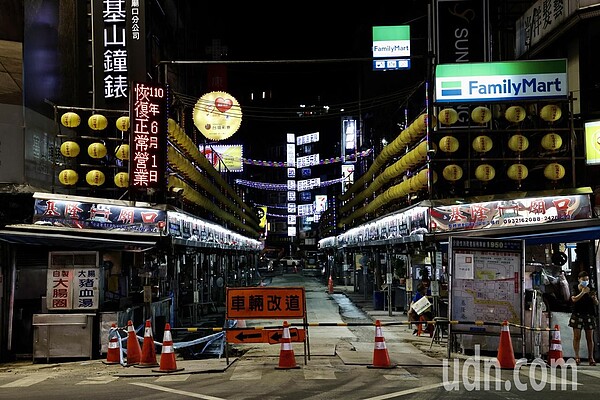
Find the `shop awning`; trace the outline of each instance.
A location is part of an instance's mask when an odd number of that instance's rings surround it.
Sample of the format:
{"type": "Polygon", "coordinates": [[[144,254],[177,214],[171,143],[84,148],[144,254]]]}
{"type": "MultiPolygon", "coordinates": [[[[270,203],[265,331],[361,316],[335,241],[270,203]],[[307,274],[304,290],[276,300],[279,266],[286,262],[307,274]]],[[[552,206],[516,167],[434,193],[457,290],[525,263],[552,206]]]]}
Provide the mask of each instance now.
{"type": "Polygon", "coordinates": [[[156,246],[160,238],[159,234],[107,231],[84,230],[79,229],[49,226],[27,225],[11,225],[0,231],[0,241],[14,244],[44,246],[60,248],[77,248],[83,250],[104,250],[127,251],[146,251],[156,246]]]}
{"type": "Polygon", "coordinates": [[[439,234],[431,235],[433,234],[426,235],[429,242],[435,241],[443,244],[448,242],[449,236],[460,237],[468,236],[471,237],[483,237],[513,239],[521,239],[525,240],[526,245],[548,244],[557,243],[569,243],[600,239],[600,220],[599,218],[581,220],[557,222],[535,225],[516,226],[512,227],[492,229],[483,229],[439,234]]]}

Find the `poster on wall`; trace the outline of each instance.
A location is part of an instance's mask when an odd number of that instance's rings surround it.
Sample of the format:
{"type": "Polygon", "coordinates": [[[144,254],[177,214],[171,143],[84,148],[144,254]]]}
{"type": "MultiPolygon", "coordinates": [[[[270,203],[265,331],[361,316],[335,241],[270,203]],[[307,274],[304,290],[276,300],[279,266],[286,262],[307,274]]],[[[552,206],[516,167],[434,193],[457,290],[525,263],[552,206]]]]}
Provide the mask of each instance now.
{"type": "Polygon", "coordinates": [[[523,299],[525,247],[523,240],[466,237],[449,237],[449,266],[451,279],[449,306],[450,313],[449,318],[460,322],[452,326],[452,332],[471,332],[496,334],[500,332],[500,326],[492,324],[500,324],[504,321],[516,324],[523,324],[523,299]],[[475,325],[473,321],[483,321],[484,325],[475,325]]]}
{"type": "Polygon", "coordinates": [[[46,303],[48,310],[58,311],[79,310],[97,310],[99,306],[100,283],[101,271],[99,267],[99,252],[51,252],[49,256],[49,263],[47,271],[46,294],[46,303]]]}

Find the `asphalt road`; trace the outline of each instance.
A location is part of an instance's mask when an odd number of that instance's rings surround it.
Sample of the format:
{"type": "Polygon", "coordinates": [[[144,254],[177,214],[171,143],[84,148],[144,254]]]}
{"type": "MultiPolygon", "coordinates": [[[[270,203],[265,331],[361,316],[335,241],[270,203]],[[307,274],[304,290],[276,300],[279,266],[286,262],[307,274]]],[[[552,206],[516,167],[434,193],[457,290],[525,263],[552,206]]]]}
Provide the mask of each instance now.
{"type": "MultiPolygon", "coordinates": [[[[305,286],[309,343],[293,343],[294,367],[279,368],[283,346],[264,343],[232,345],[232,356],[219,359],[188,360],[176,359],[178,372],[156,372],[151,369],[105,365],[99,359],[53,364],[34,364],[28,363],[0,365],[0,399],[129,399],[261,399],[370,399],[374,400],[408,398],[413,399],[479,399],[483,398],[564,400],[567,395],[587,399],[596,398],[600,389],[600,368],[584,366],[569,370],[561,381],[561,371],[530,363],[511,370],[497,370],[489,368],[489,357],[474,358],[458,357],[445,361],[446,347],[432,343],[428,337],[415,337],[408,325],[393,325],[393,321],[402,321],[406,318],[403,314],[356,309],[344,293],[345,288],[336,288],[336,294],[328,294],[326,285],[313,278],[303,278],[299,273],[274,277],[271,284],[277,286],[305,286]],[[376,355],[387,354],[390,360],[389,368],[373,368],[376,355]],[[383,338],[376,349],[374,319],[382,321],[381,331],[383,338]],[[559,375],[553,385],[552,378],[555,371],[559,375]]],[[[254,328],[281,323],[281,321],[249,320],[246,325],[254,328]]],[[[294,327],[299,321],[289,321],[294,327]]]]}

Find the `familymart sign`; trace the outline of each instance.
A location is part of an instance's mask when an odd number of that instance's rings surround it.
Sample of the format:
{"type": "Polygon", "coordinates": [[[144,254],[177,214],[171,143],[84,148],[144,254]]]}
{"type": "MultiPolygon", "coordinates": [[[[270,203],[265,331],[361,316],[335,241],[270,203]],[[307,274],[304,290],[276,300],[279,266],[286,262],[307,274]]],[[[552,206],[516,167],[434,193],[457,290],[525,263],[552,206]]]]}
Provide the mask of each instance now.
{"type": "Polygon", "coordinates": [[[488,63],[474,63],[444,64],[436,66],[436,102],[502,101],[524,99],[562,99],[568,97],[567,78],[567,63],[565,58],[558,60],[542,60],[488,63]]]}

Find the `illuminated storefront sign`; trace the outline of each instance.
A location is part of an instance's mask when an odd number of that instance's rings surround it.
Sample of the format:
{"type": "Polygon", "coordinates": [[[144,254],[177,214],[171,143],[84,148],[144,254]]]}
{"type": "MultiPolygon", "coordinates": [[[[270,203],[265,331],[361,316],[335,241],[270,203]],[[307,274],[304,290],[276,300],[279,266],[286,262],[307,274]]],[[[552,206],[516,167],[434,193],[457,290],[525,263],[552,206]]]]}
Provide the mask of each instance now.
{"type": "Polygon", "coordinates": [[[466,230],[475,230],[519,226],[535,225],[555,222],[587,219],[592,217],[590,201],[588,195],[572,195],[570,196],[562,196],[546,197],[500,201],[433,207],[430,214],[431,232],[444,232],[466,230]]]}
{"type": "Polygon", "coordinates": [[[33,222],[39,224],[46,223],[57,226],[85,229],[114,230],[130,232],[140,232],[155,233],[159,232],[158,222],[166,222],[166,211],[151,209],[120,206],[108,204],[85,202],[73,200],[46,199],[36,198],[34,211],[33,222]]]}
{"type": "Polygon", "coordinates": [[[584,123],[585,129],[585,159],[587,165],[600,165],[600,121],[595,121],[589,121],[584,123]]]}
{"type": "Polygon", "coordinates": [[[243,145],[211,145],[204,148],[200,148],[200,152],[205,155],[207,159],[218,171],[243,172],[243,165],[242,161],[243,153],[243,145]]]}
{"type": "Polygon", "coordinates": [[[344,164],[341,166],[342,170],[342,194],[346,192],[348,188],[350,188],[354,182],[354,175],[355,165],[353,164],[344,164]]]}
{"type": "Polygon", "coordinates": [[[538,99],[567,99],[569,94],[567,84],[567,63],[565,59],[551,60],[516,61],[488,63],[468,63],[444,64],[436,66],[436,102],[498,101],[525,99],[533,100],[538,99]]]}
{"type": "Polygon", "coordinates": [[[373,36],[372,51],[373,59],[373,71],[379,71],[406,69],[410,69],[410,55],[411,51],[410,47],[410,25],[403,26],[376,26],[372,28],[373,36]]]}
{"type": "Polygon", "coordinates": [[[115,106],[125,106],[129,100],[129,81],[146,78],[145,9],[145,0],[93,0],[92,5],[94,55],[97,61],[93,64],[95,85],[98,89],[94,94],[98,105],[115,106]]]}
{"type": "Polygon", "coordinates": [[[373,40],[372,52],[373,58],[390,57],[410,57],[410,25],[405,25],[403,26],[375,26],[372,28],[373,40]]]}
{"type": "Polygon", "coordinates": [[[346,163],[354,163],[356,160],[350,156],[356,153],[357,148],[358,144],[358,121],[351,117],[342,117],[342,150],[341,155],[344,159],[346,163]]]}
{"type": "Polygon", "coordinates": [[[131,145],[130,180],[130,186],[137,189],[146,189],[150,188],[159,189],[163,188],[164,184],[167,126],[167,89],[161,86],[135,82],[132,89],[130,141],[131,145]]]}
{"type": "Polygon", "coordinates": [[[193,112],[193,120],[196,127],[206,138],[217,141],[227,139],[237,132],[241,125],[242,117],[242,111],[239,102],[229,93],[218,91],[207,93],[200,97],[195,106],[193,112]]]}

